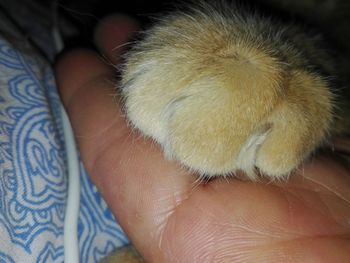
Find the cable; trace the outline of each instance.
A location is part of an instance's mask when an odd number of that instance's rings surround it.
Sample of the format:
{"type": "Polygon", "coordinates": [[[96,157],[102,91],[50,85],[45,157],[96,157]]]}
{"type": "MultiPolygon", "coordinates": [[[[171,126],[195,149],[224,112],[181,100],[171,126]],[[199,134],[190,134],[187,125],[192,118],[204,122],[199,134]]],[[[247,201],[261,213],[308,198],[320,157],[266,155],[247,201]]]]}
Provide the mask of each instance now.
{"type": "MultiPolygon", "coordinates": [[[[64,263],[79,263],[79,252],[78,229],[78,221],[80,201],[80,179],[79,160],[74,136],[70,122],[62,103],[61,103],[60,107],[63,129],[66,153],[68,177],[68,188],[67,201],[64,224],[64,263]]],[[[57,1],[53,1],[53,23],[52,34],[54,42],[56,46],[56,51],[60,53],[64,46],[62,38],[59,32],[57,17],[57,1]]]]}
{"type": "Polygon", "coordinates": [[[79,263],[79,253],[78,230],[78,222],[80,199],[80,188],[79,167],[79,163],[77,151],[73,133],[67,114],[62,104],[61,105],[61,113],[63,125],[65,144],[67,154],[68,172],[68,194],[67,201],[64,224],[64,263],[79,263]]]}

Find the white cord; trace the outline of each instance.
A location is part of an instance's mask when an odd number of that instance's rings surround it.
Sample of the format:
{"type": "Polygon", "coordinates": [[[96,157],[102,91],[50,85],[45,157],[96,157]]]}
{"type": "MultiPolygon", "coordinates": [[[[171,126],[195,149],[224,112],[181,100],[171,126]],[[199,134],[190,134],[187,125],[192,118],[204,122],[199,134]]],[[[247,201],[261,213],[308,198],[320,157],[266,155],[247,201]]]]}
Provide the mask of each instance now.
{"type": "MultiPolygon", "coordinates": [[[[60,107],[63,129],[68,169],[68,190],[64,224],[64,263],[79,263],[78,221],[80,201],[80,179],[79,160],[75,141],[71,125],[65,110],[61,102],[60,107]]],[[[62,38],[59,32],[57,21],[57,9],[54,5],[53,12],[54,21],[53,25],[52,34],[57,52],[60,52],[64,46],[62,38]]],[[[53,5],[58,4],[55,0],[53,5]]]]}
{"type": "Polygon", "coordinates": [[[64,109],[63,105],[61,105],[61,113],[63,124],[64,135],[66,152],[67,152],[68,172],[68,193],[64,225],[64,263],[79,263],[79,253],[78,230],[78,222],[80,199],[80,189],[79,166],[78,156],[75,142],[73,133],[67,114],[64,109]]]}

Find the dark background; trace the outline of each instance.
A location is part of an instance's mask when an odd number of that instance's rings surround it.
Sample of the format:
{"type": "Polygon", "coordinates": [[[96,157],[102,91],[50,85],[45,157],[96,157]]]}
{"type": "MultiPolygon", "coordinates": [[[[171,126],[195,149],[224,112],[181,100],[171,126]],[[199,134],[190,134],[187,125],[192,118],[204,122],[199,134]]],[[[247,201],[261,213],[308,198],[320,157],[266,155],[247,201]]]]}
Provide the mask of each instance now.
{"type": "MultiPolygon", "coordinates": [[[[113,1],[101,0],[60,0],[58,6],[59,13],[74,25],[78,28],[78,35],[75,36],[76,41],[87,40],[91,37],[94,26],[101,18],[111,13],[120,13],[127,14],[137,19],[140,23],[142,29],[149,27],[152,23],[154,17],[167,13],[177,7],[182,7],[191,1],[191,0],[126,0],[117,0],[113,1]]],[[[299,20],[297,12],[287,12],[273,4],[267,2],[271,0],[247,0],[239,2],[249,5],[258,6],[259,10],[267,14],[272,13],[283,19],[288,19],[299,20]]],[[[51,1],[37,0],[42,2],[42,4],[47,4],[51,1]]],[[[283,1],[290,1],[288,0],[280,0],[283,1]]],[[[72,37],[71,42],[74,42],[72,37]]],[[[192,0],[195,3],[196,1],[192,0]]]]}
{"type": "MultiPolygon", "coordinates": [[[[257,9],[268,15],[272,14],[284,20],[290,20],[299,22],[315,28],[321,32],[327,37],[334,40],[339,44],[345,45],[348,50],[350,49],[350,34],[348,28],[350,25],[350,0],[224,0],[239,2],[248,5],[257,6],[257,9]]],[[[94,25],[104,16],[111,13],[124,13],[132,16],[139,20],[142,27],[147,28],[152,20],[150,18],[170,11],[176,6],[182,6],[191,1],[196,4],[197,0],[116,0],[112,1],[106,0],[57,0],[60,14],[76,26],[81,37],[90,36],[94,25]]],[[[33,0],[41,2],[44,5],[50,5],[55,0],[33,0]]],[[[205,0],[213,3],[216,0],[205,0]]]]}

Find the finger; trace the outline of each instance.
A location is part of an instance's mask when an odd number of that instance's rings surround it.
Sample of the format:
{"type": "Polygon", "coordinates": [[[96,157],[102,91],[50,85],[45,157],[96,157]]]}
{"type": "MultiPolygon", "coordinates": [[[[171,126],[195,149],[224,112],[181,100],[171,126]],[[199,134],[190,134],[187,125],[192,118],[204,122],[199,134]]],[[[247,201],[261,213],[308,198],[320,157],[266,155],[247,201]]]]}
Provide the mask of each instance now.
{"type": "Polygon", "coordinates": [[[94,36],[95,42],[101,52],[115,64],[119,62],[120,55],[123,50],[131,44],[130,39],[135,34],[139,27],[136,21],[127,16],[121,14],[119,15],[112,15],[108,16],[101,20],[96,29],[94,36]]]}
{"type": "Polygon", "coordinates": [[[56,73],[58,85],[63,103],[67,110],[77,139],[83,160],[86,160],[87,169],[89,168],[91,161],[109,142],[112,134],[111,127],[114,124],[119,127],[118,132],[113,131],[114,136],[127,132],[123,121],[116,117],[120,115],[119,109],[114,105],[113,98],[113,86],[112,81],[113,77],[113,73],[109,67],[104,64],[98,55],[91,51],[87,50],[78,50],[66,54],[56,65],[56,73]],[[89,143],[80,144],[81,141],[88,141],[89,143]]]}
{"type": "MultiPolygon", "coordinates": [[[[103,61],[100,57],[91,51],[83,50],[78,50],[65,55],[56,65],[56,73],[58,85],[64,104],[68,111],[81,153],[81,157],[92,179],[100,190],[124,229],[138,246],[140,250],[149,251],[156,251],[157,243],[161,230],[173,208],[184,199],[192,184],[192,179],[189,175],[184,176],[184,172],[175,165],[169,162],[165,162],[158,147],[134,134],[129,130],[123,117],[118,102],[113,94],[115,89],[113,79],[114,72],[103,61]],[[148,248],[154,246],[152,250],[148,248]]],[[[119,55],[118,51],[113,52],[113,56],[119,55]]],[[[112,39],[126,39],[121,36],[112,39]]],[[[122,43],[116,42],[112,45],[118,45],[122,43]]],[[[110,27],[113,32],[116,29],[110,27]]]]}

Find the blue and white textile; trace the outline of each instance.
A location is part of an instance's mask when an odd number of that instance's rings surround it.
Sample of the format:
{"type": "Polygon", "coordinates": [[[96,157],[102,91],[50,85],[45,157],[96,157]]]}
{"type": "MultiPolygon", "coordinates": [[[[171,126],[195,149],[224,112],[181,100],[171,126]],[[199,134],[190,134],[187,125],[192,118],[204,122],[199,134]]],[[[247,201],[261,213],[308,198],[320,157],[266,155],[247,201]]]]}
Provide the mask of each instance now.
{"type": "MultiPolygon", "coordinates": [[[[51,66],[31,45],[27,39],[22,36],[5,16],[0,11],[0,263],[15,262],[64,262],[63,228],[67,195],[67,176],[65,154],[60,120],[59,101],[51,66]]],[[[128,243],[127,239],[99,194],[81,167],[81,200],[78,231],[79,235],[80,255],[81,262],[96,262],[114,249],[128,243]]]]}

